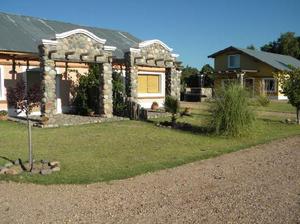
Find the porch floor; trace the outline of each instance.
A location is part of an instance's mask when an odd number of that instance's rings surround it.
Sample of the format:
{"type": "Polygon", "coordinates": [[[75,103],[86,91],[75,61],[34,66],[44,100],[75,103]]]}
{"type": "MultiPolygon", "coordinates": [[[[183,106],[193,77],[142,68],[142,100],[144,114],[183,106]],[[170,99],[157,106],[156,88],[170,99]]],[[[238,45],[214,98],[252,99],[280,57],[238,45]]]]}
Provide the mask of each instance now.
{"type": "MultiPolygon", "coordinates": [[[[116,121],[129,120],[129,118],[121,117],[113,116],[115,117],[108,118],[97,116],[84,116],[68,114],[56,114],[47,121],[46,123],[42,124],[41,121],[41,117],[39,116],[30,116],[30,120],[33,126],[37,127],[48,128],[64,126],[70,126],[88,124],[96,123],[111,122],[116,121]]],[[[9,117],[8,119],[12,121],[14,121],[22,123],[26,123],[26,118],[24,117],[9,117]]]]}

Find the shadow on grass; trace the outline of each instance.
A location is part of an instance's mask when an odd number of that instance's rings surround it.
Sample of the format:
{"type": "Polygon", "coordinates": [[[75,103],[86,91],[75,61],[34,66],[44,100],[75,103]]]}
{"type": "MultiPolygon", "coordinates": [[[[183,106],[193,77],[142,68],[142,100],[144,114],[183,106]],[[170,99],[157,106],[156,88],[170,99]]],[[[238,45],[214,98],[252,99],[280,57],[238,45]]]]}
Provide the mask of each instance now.
{"type": "Polygon", "coordinates": [[[23,163],[21,159],[19,158],[16,160],[12,160],[4,156],[0,156],[0,158],[9,162],[15,165],[20,165],[20,166],[24,172],[25,171],[27,170],[23,163]]]}
{"type": "Polygon", "coordinates": [[[210,135],[214,133],[214,130],[211,128],[207,126],[203,126],[193,125],[189,123],[183,122],[176,122],[176,125],[173,127],[171,122],[169,121],[160,121],[146,120],[145,122],[153,124],[158,127],[177,131],[181,131],[194,134],[205,135],[210,135]]]}
{"type": "Polygon", "coordinates": [[[280,123],[283,124],[283,123],[287,124],[282,120],[278,119],[264,118],[257,118],[265,122],[274,123],[278,123],[276,124],[280,123]]]}
{"type": "Polygon", "coordinates": [[[12,160],[4,156],[0,156],[1,159],[8,161],[12,163],[14,163],[14,160],[12,160]]]}

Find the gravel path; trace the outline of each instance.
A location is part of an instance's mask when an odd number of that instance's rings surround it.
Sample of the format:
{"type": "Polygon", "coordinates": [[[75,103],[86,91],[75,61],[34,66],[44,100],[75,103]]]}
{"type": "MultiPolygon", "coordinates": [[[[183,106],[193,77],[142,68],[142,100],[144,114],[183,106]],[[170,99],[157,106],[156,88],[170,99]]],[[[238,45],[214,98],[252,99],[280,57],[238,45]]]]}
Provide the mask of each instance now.
{"type": "Polygon", "coordinates": [[[0,223],[152,223],[272,223],[300,223],[300,136],[298,136],[255,147],[215,158],[149,174],[143,175],[125,180],[87,185],[57,185],[47,186],[0,182],[0,223]]]}

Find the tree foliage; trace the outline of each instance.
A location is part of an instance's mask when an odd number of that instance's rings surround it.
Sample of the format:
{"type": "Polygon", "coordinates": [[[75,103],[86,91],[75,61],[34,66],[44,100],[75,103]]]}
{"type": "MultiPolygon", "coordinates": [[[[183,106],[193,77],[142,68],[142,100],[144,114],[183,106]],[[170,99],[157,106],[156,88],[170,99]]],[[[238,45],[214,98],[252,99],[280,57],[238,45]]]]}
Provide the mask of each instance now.
{"type": "Polygon", "coordinates": [[[282,93],[284,93],[288,98],[290,103],[296,108],[297,118],[297,123],[300,124],[300,68],[292,68],[292,70],[290,71],[286,71],[282,73],[277,73],[276,76],[278,80],[279,84],[282,88],[282,93]]]}
{"type": "Polygon", "coordinates": [[[208,64],[206,64],[201,68],[200,73],[205,74],[210,74],[214,72],[214,68],[208,64]]]}
{"type": "Polygon", "coordinates": [[[190,76],[195,75],[199,73],[199,70],[197,68],[189,66],[188,64],[187,66],[182,69],[181,77],[181,81],[185,83],[186,83],[186,81],[190,76]]]}
{"type": "Polygon", "coordinates": [[[252,50],[256,50],[256,47],[252,44],[248,46],[245,48],[252,50]]]}
{"type": "Polygon", "coordinates": [[[276,41],[272,41],[265,45],[261,47],[262,52],[263,51],[280,54],[289,55],[296,58],[300,59],[300,37],[295,35],[295,33],[293,32],[287,32],[282,34],[281,34],[279,38],[276,41]]]}
{"type": "Polygon", "coordinates": [[[33,108],[39,106],[42,98],[42,93],[41,89],[39,85],[35,85],[27,89],[25,83],[21,77],[16,83],[15,87],[11,87],[7,89],[7,99],[9,106],[15,108],[18,113],[25,112],[26,115],[28,115],[32,112],[33,108]]]}
{"type": "Polygon", "coordinates": [[[74,102],[78,114],[83,115],[88,115],[88,113],[92,111],[96,111],[99,112],[99,96],[100,74],[100,65],[96,64],[95,65],[91,65],[87,74],[79,77],[79,84],[78,84],[76,96],[74,102]]]}
{"type": "Polygon", "coordinates": [[[213,87],[214,85],[214,81],[216,77],[215,78],[214,68],[208,64],[205,64],[201,69],[200,73],[203,74],[203,79],[202,83],[203,87],[213,87]]]}
{"type": "Polygon", "coordinates": [[[124,116],[126,113],[126,108],[127,108],[125,100],[126,96],[125,91],[125,87],[123,78],[120,72],[114,72],[112,73],[113,81],[112,79],[113,89],[113,113],[116,115],[120,116],[124,116]]]}

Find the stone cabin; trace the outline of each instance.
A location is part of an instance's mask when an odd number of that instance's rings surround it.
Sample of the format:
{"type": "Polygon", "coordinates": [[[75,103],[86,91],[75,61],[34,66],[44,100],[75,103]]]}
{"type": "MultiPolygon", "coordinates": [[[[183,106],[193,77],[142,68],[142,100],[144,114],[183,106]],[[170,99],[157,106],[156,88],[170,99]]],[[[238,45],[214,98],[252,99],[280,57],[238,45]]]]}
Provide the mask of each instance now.
{"type": "Polygon", "coordinates": [[[74,97],[74,86],[78,81],[78,77],[88,72],[89,64],[101,64],[101,80],[99,88],[100,96],[100,114],[105,117],[111,117],[113,112],[112,85],[112,71],[122,72],[126,85],[127,96],[130,101],[140,104],[143,108],[150,108],[154,100],[162,107],[166,95],[171,95],[180,98],[180,76],[181,72],[178,67],[179,63],[177,60],[178,54],[173,53],[173,49],[158,39],[143,41],[126,32],[99,28],[81,26],[73,24],[24,16],[0,13],[0,110],[8,110],[10,115],[14,115],[16,109],[8,107],[6,89],[14,86],[19,78],[23,78],[26,86],[39,85],[43,92],[42,105],[33,112],[37,115],[42,114],[49,116],[61,113],[68,113],[72,108],[72,101],[74,97]]]}

